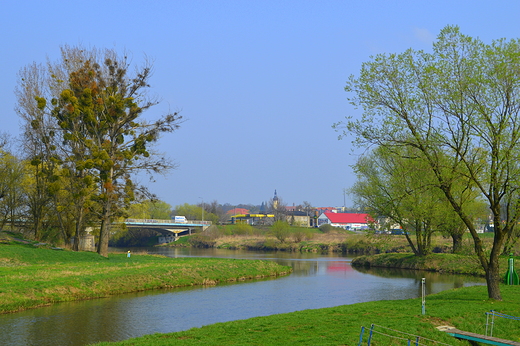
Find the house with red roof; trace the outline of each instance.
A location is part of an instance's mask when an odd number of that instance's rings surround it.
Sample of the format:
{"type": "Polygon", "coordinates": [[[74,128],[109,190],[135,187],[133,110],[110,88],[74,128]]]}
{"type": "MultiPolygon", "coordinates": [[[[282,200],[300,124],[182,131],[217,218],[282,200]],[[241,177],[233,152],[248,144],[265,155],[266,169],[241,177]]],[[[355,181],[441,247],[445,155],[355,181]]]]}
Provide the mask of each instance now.
{"type": "Polygon", "coordinates": [[[329,224],[334,227],[339,227],[343,228],[347,230],[366,230],[370,228],[369,224],[375,222],[373,218],[368,215],[370,214],[362,213],[345,213],[323,212],[318,218],[318,226],[321,226],[323,224],[329,224]]]}
{"type": "Polygon", "coordinates": [[[230,210],[225,214],[232,216],[239,214],[249,214],[249,210],[244,208],[234,208],[230,210]]]}

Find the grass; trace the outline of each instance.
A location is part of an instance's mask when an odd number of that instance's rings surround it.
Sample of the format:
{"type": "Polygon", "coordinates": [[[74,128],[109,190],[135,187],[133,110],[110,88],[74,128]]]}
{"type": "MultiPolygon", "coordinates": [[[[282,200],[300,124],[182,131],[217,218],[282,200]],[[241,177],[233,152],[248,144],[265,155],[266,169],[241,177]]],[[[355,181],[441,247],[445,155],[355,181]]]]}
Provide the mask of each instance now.
{"type": "MultiPolygon", "coordinates": [[[[426,297],[426,315],[421,314],[421,299],[414,299],[391,301],[379,301],[312,310],[308,310],[210,325],[185,331],[167,334],[155,334],[113,343],[106,342],[95,344],[99,346],[124,346],[209,345],[358,345],[361,326],[370,327],[373,323],[377,332],[408,338],[406,334],[396,334],[393,330],[423,337],[451,345],[467,345],[467,341],[459,341],[434,327],[448,325],[479,334],[485,334],[486,312],[493,310],[513,316],[520,316],[520,286],[501,286],[503,301],[488,300],[486,286],[475,286],[442,292],[426,297]]],[[[520,321],[504,319],[495,319],[493,336],[520,342],[520,321]]],[[[371,345],[406,345],[407,341],[388,337],[375,332],[371,345]]],[[[423,340],[420,345],[435,345],[423,340]]],[[[366,331],[363,345],[366,345],[368,333],[366,331]]]]}
{"type": "Polygon", "coordinates": [[[178,258],[174,259],[161,256],[141,255],[133,255],[129,258],[124,254],[110,254],[108,258],[101,257],[96,253],[84,252],[60,251],[44,248],[35,248],[32,244],[23,245],[10,243],[0,245],[0,313],[12,312],[58,302],[105,297],[117,294],[147,290],[197,285],[213,285],[223,282],[229,282],[289,274],[291,268],[282,266],[270,261],[260,261],[206,258],[178,258]]]}
{"type": "MultiPolygon", "coordinates": [[[[287,237],[283,242],[275,237],[269,226],[232,225],[219,225],[210,227],[206,232],[184,237],[180,241],[164,246],[183,246],[206,247],[271,251],[310,252],[318,252],[322,253],[335,252],[346,253],[358,255],[363,254],[386,253],[408,253],[412,251],[405,235],[375,234],[370,232],[362,233],[356,233],[339,228],[330,227],[326,228],[309,228],[290,226],[287,237]]],[[[432,253],[452,253],[452,238],[436,234],[431,239],[432,253]]],[[[460,253],[466,255],[475,255],[472,236],[468,233],[463,236],[460,253]]],[[[492,248],[493,238],[493,233],[484,233],[479,235],[487,251],[492,248]]],[[[513,254],[520,255],[520,241],[512,249],[513,254]]],[[[415,236],[411,235],[415,242],[415,236]]]]}
{"type": "MultiPolygon", "coordinates": [[[[352,265],[358,267],[370,267],[393,268],[433,271],[437,272],[470,275],[484,277],[485,273],[478,259],[474,256],[451,254],[431,254],[426,256],[420,257],[415,256],[409,253],[389,253],[387,254],[368,255],[356,257],[352,261],[352,265]]],[[[508,268],[508,262],[509,256],[502,256],[499,258],[500,268],[500,275],[504,277],[508,268]]],[[[520,259],[516,258],[517,264],[520,259]]],[[[518,265],[515,265],[516,269],[518,269],[518,265]]]]}

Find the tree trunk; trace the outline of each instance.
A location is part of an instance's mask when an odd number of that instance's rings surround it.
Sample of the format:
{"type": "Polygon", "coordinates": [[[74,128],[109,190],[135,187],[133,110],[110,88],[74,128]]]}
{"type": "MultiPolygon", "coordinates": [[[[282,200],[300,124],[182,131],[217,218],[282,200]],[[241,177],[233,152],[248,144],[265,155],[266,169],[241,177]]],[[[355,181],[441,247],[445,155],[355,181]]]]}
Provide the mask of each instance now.
{"type": "Polygon", "coordinates": [[[56,194],[53,195],[54,209],[59,223],[61,236],[62,236],[64,243],[67,244],[69,240],[69,238],[67,235],[66,229],[63,221],[62,214],[59,210],[58,205],[58,199],[56,194]]]}
{"type": "Polygon", "coordinates": [[[80,213],[80,215],[78,215],[76,220],[75,235],[73,247],[73,251],[79,251],[80,236],[83,222],[83,213],[80,213]]]}
{"type": "Polygon", "coordinates": [[[413,255],[419,256],[420,254],[416,247],[405,228],[403,228],[403,229],[405,233],[405,237],[412,250],[412,252],[415,254],[413,255]]]}
{"type": "Polygon", "coordinates": [[[81,231],[83,228],[84,213],[85,214],[83,207],[85,203],[85,197],[81,198],[77,204],[76,209],[76,218],[75,237],[73,247],[74,252],[75,251],[79,251],[79,246],[81,231]]]}
{"type": "Polygon", "coordinates": [[[457,233],[453,232],[455,233],[451,233],[452,241],[452,248],[453,246],[452,253],[455,254],[459,253],[462,251],[463,239],[463,234],[457,233]]]}
{"type": "Polygon", "coordinates": [[[488,298],[501,301],[502,299],[499,285],[501,281],[499,270],[499,266],[498,257],[492,256],[486,273],[486,278],[488,293],[488,298]]]}
{"type": "Polygon", "coordinates": [[[113,180],[113,167],[107,173],[108,178],[103,183],[101,187],[101,191],[104,196],[102,208],[101,221],[101,226],[99,239],[98,246],[98,254],[104,257],[108,257],[108,244],[110,236],[110,230],[114,199],[115,198],[114,191],[112,184],[113,180]]]}
{"type": "Polygon", "coordinates": [[[98,254],[104,257],[108,257],[108,245],[110,229],[110,221],[108,215],[104,215],[101,224],[100,234],[98,244],[97,250],[98,254]]]}

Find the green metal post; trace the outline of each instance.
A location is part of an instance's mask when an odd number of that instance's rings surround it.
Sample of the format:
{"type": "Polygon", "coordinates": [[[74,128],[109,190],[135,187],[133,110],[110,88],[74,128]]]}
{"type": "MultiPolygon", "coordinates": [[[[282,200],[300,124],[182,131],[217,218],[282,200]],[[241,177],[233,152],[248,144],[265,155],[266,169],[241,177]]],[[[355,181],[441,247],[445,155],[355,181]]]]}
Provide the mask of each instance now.
{"type": "Polygon", "coordinates": [[[511,252],[508,262],[508,269],[505,276],[505,283],[508,285],[519,285],[520,282],[519,277],[516,271],[515,271],[513,254],[511,252]]]}

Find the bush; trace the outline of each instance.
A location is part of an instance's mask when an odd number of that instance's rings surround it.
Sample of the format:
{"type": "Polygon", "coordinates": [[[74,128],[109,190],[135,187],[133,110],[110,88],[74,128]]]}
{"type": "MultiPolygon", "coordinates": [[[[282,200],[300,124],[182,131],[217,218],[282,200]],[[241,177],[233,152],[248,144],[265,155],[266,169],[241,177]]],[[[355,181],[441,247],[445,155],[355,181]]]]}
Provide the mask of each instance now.
{"type": "Polygon", "coordinates": [[[236,235],[252,235],[253,233],[253,228],[251,225],[244,223],[239,223],[238,225],[237,223],[233,229],[233,234],[236,235]]]}
{"type": "Polygon", "coordinates": [[[300,242],[304,239],[305,235],[305,232],[302,230],[297,230],[292,233],[292,237],[295,243],[299,243],[300,242]]]}
{"type": "Polygon", "coordinates": [[[292,236],[293,240],[297,243],[302,242],[305,238],[305,240],[309,240],[313,238],[314,237],[314,233],[310,230],[306,229],[295,229],[297,230],[293,231],[292,236]]]}
{"type": "Polygon", "coordinates": [[[279,241],[283,243],[289,237],[290,233],[290,224],[285,221],[281,221],[279,220],[274,223],[271,230],[273,234],[279,241]]]}
{"type": "Polygon", "coordinates": [[[337,230],[344,230],[341,228],[331,226],[333,225],[328,224],[324,224],[319,227],[319,229],[324,233],[328,233],[337,230]]]}

